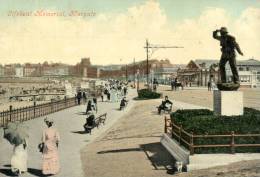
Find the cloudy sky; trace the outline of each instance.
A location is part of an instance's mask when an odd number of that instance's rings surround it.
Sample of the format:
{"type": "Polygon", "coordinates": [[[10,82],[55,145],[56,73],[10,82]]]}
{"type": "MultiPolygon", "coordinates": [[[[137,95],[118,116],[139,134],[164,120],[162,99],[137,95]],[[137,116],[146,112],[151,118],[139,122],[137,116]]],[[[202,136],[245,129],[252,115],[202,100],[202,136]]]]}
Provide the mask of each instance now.
{"type": "Polygon", "coordinates": [[[260,0],[123,0],[15,0],[0,0],[0,62],[1,64],[20,62],[20,63],[29,62],[37,63],[45,61],[60,62],[74,64],[84,57],[90,57],[93,64],[104,64],[127,63],[132,62],[134,57],[137,61],[146,58],[144,47],[146,38],[151,44],[169,46],[182,46],[185,48],[179,49],[160,49],[153,52],[151,58],[163,59],[168,58],[173,63],[186,63],[192,59],[218,59],[220,55],[219,43],[212,38],[212,31],[222,26],[226,26],[231,34],[234,35],[241,48],[244,53],[244,57],[238,56],[238,59],[247,59],[253,57],[260,60],[260,0]],[[56,12],[63,13],[65,16],[35,16],[38,11],[55,13],[56,12]],[[69,16],[71,11],[95,14],[88,16],[69,16]],[[31,13],[31,16],[21,16],[22,13],[31,13]],[[13,15],[18,11],[20,15],[13,15]]]}

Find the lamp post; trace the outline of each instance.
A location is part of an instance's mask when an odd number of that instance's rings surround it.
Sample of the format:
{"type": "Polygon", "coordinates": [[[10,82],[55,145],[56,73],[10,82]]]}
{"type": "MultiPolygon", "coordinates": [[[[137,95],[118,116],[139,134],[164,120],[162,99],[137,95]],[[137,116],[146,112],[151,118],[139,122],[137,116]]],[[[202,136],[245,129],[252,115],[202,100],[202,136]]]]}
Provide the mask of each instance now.
{"type": "Polygon", "coordinates": [[[154,82],[153,84],[154,78],[154,73],[153,69],[150,69],[151,79],[151,89],[153,89],[154,85],[153,86],[154,82]]]}
{"type": "Polygon", "coordinates": [[[133,72],[134,76],[134,88],[136,88],[136,70],[135,61],[135,57],[134,59],[134,64],[133,62],[134,66],[134,74],[133,72]]]}
{"type": "Polygon", "coordinates": [[[128,82],[128,76],[127,67],[127,63],[125,66],[125,70],[126,82],[128,82]]]}
{"type": "Polygon", "coordinates": [[[139,78],[140,74],[139,69],[137,69],[137,92],[139,89],[139,78]]]}
{"type": "Polygon", "coordinates": [[[149,72],[149,49],[153,50],[151,52],[150,58],[152,54],[155,50],[161,49],[176,48],[184,48],[181,46],[166,46],[150,45],[152,44],[148,42],[148,39],[146,39],[145,47],[144,47],[146,51],[146,67],[147,83],[148,89],[149,87],[149,74],[148,76],[149,72]]]}

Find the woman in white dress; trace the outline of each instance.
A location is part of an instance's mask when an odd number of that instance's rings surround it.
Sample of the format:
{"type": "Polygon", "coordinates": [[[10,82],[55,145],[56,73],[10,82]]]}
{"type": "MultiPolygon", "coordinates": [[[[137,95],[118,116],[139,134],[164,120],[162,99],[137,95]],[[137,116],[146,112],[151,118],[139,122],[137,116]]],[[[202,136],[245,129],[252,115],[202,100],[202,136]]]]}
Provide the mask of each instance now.
{"type": "Polygon", "coordinates": [[[27,172],[27,158],[28,160],[27,149],[28,141],[26,140],[24,140],[24,143],[19,145],[15,145],[14,147],[13,154],[11,160],[11,170],[12,172],[17,174],[21,174],[25,172],[27,172]]]}
{"type": "Polygon", "coordinates": [[[117,93],[115,89],[113,89],[115,88],[111,89],[111,102],[116,102],[117,98],[117,94],[116,96],[117,93]]]}

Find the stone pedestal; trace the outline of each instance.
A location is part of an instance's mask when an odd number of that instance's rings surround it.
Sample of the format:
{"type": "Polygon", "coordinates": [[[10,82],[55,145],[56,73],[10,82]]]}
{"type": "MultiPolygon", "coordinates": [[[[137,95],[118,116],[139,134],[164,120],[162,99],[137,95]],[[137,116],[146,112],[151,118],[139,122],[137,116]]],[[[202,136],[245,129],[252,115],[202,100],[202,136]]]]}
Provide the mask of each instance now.
{"type": "Polygon", "coordinates": [[[243,92],[239,91],[226,91],[214,90],[213,101],[214,99],[213,109],[214,107],[214,112],[216,115],[233,116],[239,115],[243,115],[243,92]]]}

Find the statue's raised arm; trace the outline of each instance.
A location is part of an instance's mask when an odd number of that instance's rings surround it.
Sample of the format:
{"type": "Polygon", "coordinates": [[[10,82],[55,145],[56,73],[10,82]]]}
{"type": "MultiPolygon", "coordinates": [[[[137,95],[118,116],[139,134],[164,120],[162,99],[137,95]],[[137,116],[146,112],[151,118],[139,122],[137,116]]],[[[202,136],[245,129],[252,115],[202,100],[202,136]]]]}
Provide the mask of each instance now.
{"type": "Polygon", "coordinates": [[[214,32],[213,30],[213,38],[217,40],[220,40],[220,36],[218,34],[219,30],[215,30],[214,32]]]}

